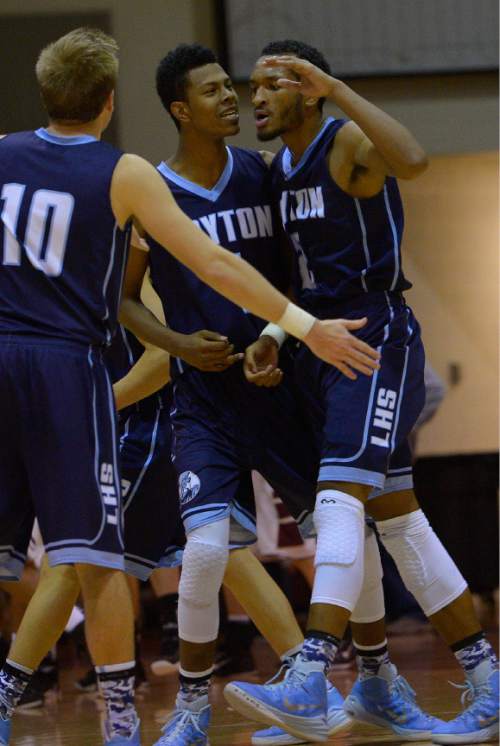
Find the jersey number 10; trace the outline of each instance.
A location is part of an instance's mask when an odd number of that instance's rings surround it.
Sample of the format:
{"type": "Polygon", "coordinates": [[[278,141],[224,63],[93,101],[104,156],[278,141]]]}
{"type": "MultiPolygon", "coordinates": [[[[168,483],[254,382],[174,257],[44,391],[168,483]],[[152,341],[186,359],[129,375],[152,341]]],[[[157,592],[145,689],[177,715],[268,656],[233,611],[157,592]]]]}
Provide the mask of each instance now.
{"type": "MultiPolygon", "coordinates": [[[[49,276],[56,277],[62,272],[70,224],[74,206],[74,197],[68,193],[42,189],[34,192],[28,212],[24,236],[23,246],[32,265],[49,276]]],[[[0,220],[3,225],[3,266],[21,266],[22,248],[17,236],[19,217],[26,186],[21,184],[11,183],[4,185],[0,197],[3,202],[0,220]]]]}

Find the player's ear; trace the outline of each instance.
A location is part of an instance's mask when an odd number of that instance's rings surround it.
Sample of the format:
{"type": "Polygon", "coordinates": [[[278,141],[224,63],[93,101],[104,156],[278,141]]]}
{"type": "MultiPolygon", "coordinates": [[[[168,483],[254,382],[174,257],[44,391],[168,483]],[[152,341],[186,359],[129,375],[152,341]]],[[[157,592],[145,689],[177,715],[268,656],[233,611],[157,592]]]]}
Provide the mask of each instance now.
{"type": "Polygon", "coordinates": [[[189,108],[187,103],[182,101],[173,101],[170,106],[170,111],[177,121],[185,123],[191,120],[189,108]]]}
{"type": "Polygon", "coordinates": [[[106,109],[111,113],[115,112],[114,111],[115,101],[115,92],[116,91],[112,90],[109,95],[105,105],[106,109]]]}

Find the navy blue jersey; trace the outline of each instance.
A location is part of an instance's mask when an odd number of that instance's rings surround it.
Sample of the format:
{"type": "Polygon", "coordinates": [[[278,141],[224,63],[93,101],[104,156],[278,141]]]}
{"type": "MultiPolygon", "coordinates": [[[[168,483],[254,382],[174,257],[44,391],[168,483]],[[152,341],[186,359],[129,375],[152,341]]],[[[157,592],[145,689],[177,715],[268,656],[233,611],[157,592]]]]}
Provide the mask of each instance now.
{"type": "MultiPolygon", "coordinates": [[[[211,189],[205,189],[183,178],[162,162],[158,168],[168,184],[179,207],[218,244],[246,259],[276,286],[283,288],[286,269],[280,261],[276,245],[276,224],[271,207],[270,177],[268,168],[258,153],[244,149],[227,147],[228,158],[226,166],[217,184],[211,189]]],[[[196,275],[167,252],[152,239],[147,238],[151,248],[150,257],[152,282],[162,301],[166,320],[174,330],[187,334],[203,329],[215,331],[227,336],[240,352],[257,337],[263,327],[264,323],[222,296],[200,280],[196,275]]],[[[175,364],[172,368],[174,376],[177,370],[175,364]]]]}
{"type": "Polygon", "coordinates": [[[322,309],[327,310],[330,303],[351,298],[374,291],[401,291],[412,287],[402,273],[400,247],[403,230],[403,210],[397,183],[394,178],[387,178],[382,190],[371,198],[353,198],[338,186],[329,173],[328,157],[337,133],[346,121],[328,118],[317,136],[310,144],[297,164],[293,167],[291,153],[287,147],[283,147],[275,158],[271,167],[273,199],[279,206],[282,222],[297,254],[298,296],[303,304],[320,315],[322,309]]]}
{"type": "Polygon", "coordinates": [[[130,232],[129,225],[123,232],[117,225],[110,205],[110,188],[113,171],[123,152],[90,136],[56,136],[41,128],[34,132],[15,133],[0,139],[0,333],[24,334],[69,339],[90,344],[109,342],[114,331],[130,232]]]}

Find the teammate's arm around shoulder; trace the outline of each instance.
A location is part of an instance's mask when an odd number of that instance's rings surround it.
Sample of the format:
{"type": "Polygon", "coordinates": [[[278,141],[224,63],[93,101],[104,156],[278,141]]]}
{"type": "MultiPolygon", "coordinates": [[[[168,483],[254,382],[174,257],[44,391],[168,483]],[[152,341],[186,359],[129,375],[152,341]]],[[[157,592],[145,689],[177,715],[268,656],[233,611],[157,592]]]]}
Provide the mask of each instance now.
{"type": "MultiPolygon", "coordinates": [[[[157,171],[143,159],[133,155],[125,155],[120,159],[113,176],[111,188],[111,202],[117,222],[123,227],[130,218],[136,217],[149,235],[187,266],[203,281],[229,299],[260,317],[277,323],[294,336],[304,341],[318,357],[336,366],[352,379],[356,377],[352,368],[369,375],[378,367],[378,353],[348,331],[362,327],[367,320],[355,321],[336,320],[319,321],[289,301],[258,272],[242,259],[213,243],[177,206],[170,191],[157,171]]],[[[151,336],[142,332],[137,335],[161,347],[151,328],[151,336]]]]}

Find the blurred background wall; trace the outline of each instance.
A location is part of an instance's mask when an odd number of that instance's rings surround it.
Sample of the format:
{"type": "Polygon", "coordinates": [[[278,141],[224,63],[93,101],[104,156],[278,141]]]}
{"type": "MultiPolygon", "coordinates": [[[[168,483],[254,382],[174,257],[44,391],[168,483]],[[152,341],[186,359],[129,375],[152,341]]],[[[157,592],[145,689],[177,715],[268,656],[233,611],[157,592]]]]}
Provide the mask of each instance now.
{"type": "MultiPolygon", "coordinates": [[[[495,70],[470,73],[359,77],[349,80],[354,89],[408,125],[431,156],[430,169],[418,180],[401,184],[406,206],[405,267],[416,287],[407,294],[422,324],[429,360],[448,386],[448,394],[438,415],[423,429],[418,446],[421,455],[494,453],[498,447],[498,187],[497,183],[498,111],[498,78],[495,70]]],[[[220,0],[22,0],[0,0],[0,63],[3,71],[0,84],[0,132],[43,125],[43,113],[39,105],[33,71],[37,51],[51,39],[80,24],[98,25],[114,34],[121,48],[121,75],[117,95],[116,121],[108,137],[125,149],[145,156],[155,163],[170,155],[176,144],[175,129],[159,103],[154,90],[154,72],[159,59],[177,43],[196,41],[219,49],[223,33],[220,0]]],[[[242,131],[233,143],[251,147],[256,145],[246,83],[239,83],[242,131]]],[[[312,7],[319,10],[321,5],[334,6],[337,0],[312,0],[312,7]]]]}

